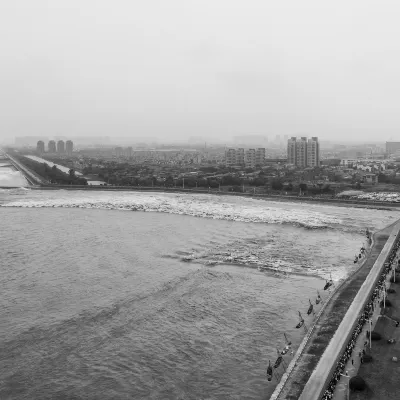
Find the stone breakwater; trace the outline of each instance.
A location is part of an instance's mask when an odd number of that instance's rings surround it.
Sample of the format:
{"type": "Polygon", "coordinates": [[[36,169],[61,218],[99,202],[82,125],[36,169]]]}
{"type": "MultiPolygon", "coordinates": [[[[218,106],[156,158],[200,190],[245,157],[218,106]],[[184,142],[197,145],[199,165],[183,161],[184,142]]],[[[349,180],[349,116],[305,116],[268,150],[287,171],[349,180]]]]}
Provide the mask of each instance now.
{"type": "Polygon", "coordinates": [[[368,319],[373,307],[373,303],[380,294],[387,275],[390,271],[397,252],[400,246],[399,236],[400,228],[400,221],[394,225],[390,236],[369,274],[353,301],[343,320],[321,358],[316,368],[305,386],[299,400],[313,400],[321,399],[325,400],[331,398],[333,392],[340,375],[343,371],[347,360],[351,357],[352,351],[356,340],[364,325],[368,319]]]}

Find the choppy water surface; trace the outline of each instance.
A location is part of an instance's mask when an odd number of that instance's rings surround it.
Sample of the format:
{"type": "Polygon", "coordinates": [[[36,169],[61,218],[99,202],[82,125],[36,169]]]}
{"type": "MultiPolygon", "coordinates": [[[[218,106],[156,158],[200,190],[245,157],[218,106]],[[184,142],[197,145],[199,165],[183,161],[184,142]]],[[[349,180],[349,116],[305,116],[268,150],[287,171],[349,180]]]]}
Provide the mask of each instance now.
{"type": "Polygon", "coordinates": [[[0,281],[0,349],[0,399],[268,399],[273,387],[266,379],[267,361],[276,359],[276,348],[284,345],[282,333],[286,332],[297,347],[304,333],[294,329],[298,309],[305,315],[309,298],[314,299],[318,288],[324,297],[322,278],[332,273],[333,279],[342,279],[353,269],[353,256],[364,240],[364,230],[382,228],[399,217],[397,212],[333,207],[294,203],[279,203],[223,196],[145,193],[66,191],[34,191],[18,189],[0,191],[1,247],[2,251],[0,281]]]}
{"type": "Polygon", "coordinates": [[[27,185],[27,182],[23,175],[19,171],[15,171],[9,164],[6,160],[0,157],[0,187],[14,187],[23,186],[27,185]]]}

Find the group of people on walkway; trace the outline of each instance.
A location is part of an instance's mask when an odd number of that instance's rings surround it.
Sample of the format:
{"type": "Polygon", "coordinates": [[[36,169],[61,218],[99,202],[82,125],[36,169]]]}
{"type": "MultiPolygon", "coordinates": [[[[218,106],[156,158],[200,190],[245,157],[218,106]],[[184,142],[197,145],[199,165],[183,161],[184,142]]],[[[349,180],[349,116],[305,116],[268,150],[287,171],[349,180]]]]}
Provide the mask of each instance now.
{"type": "Polygon", "coordinates": [[[382,290],[386,290],[386,280],[392,266],[392,264],[396,257],[397,252],[400,246],[400,242],[399,239],[396,243],[384,265],[384,270],[370,298],[357,322],[356,326],[348,343],[343,353],[338,362],[332,378],[322,397],[322,400],[332,399],[336,385],[343,373],[347,362],[350,359],[358,337],[362,330],[365,324],[373,314],[375,301],[379,300],[379,296],[382,290]]]}

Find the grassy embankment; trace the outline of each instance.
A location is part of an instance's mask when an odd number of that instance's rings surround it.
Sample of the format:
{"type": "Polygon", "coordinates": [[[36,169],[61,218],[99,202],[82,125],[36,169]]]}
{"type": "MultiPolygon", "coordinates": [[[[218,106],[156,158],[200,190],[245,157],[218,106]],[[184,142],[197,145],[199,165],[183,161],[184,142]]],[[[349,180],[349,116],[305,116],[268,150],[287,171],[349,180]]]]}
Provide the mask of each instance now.
{"type": "Polygon", "coordinates": [[[293,400],[298,399],[305,385],[318,363],[320,358],[325,350],[341,322],[349,307],[371,269],[384,246],[388,238],[393,227],[391,226],[384,229],[374,234],[374,244],[367,259],[361,267],[340,286],[333,295],[329,303],[326,307],[316,325],[316,328],[305,348],[288,381],[281,393],[279,399],[293,400]]]}

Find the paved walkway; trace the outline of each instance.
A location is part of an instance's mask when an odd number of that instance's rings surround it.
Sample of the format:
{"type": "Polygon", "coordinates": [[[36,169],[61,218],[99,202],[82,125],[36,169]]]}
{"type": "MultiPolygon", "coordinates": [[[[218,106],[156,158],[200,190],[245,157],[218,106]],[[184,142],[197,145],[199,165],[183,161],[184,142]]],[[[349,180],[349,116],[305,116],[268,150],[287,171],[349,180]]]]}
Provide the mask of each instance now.
{"type": "MultiPolygon", "coordinates": [[[[340,381],[336,385],[334,394],[332,400],[348,400],[348,385],[350,378],[358,374],[358,371],[361,363],[359,353],[365,350],[368,355],[369,345],[369,337],[367,337],[367,330],[370,330],[370,325],[367,321],[357,339],[356,344],[353,350],[352,356],[347,363],[344,370],[348,372],[348,377],[342,375],[340,381]],[[363,344],[367,341],[368,342],[366,346],[363,344]]],[[[381,313],[380,301],[384,299],[382,295],[377,301],[376,299],[374,306],[374,312],[372,318],[372,331],[373,331],[381,313]]],[[[390,280],[391,275],[389,272],[386,282],[387,289],[390,285],[389,279],[390,280]]],[[[372,344],[373,347],[373,341],[372,344]]]]}

